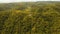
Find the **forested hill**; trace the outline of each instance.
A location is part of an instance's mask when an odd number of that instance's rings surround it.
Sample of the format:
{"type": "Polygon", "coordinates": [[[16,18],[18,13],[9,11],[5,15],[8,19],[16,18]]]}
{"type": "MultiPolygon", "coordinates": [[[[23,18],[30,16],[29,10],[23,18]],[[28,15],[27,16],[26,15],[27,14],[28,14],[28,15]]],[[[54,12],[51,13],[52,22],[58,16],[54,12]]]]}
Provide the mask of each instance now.
{"type": "Polygon", "coordinates": [[[20,3],[1,3],[0,6],[0,34],[60,34],[60,2],[24,2],[20,3]]]}
{"type": "Polygon", "coordinates": [[[42,1],[40,2],[22,2],[18,3],[20,2],[14,3],[0,3],[0,11],[2,11],[8,9],[8,10],[13,9],[21,9],[19,8],[23,9],[29,7],[40,6],[52,5],[53,5],[57,4],[56,5],[60,4],[60,2],[54,2],[50,1],[48,2],[44,1],[46,2],[42,1]]]}

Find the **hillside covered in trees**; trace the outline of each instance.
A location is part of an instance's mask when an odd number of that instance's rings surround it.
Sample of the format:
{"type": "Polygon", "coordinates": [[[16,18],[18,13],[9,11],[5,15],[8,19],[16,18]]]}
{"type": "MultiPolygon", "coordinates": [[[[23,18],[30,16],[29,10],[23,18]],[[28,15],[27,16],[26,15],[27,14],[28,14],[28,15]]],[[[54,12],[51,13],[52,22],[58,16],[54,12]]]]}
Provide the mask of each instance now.
{"type": "Polygon", "coordinates": [[[20,3],[0,3],[0,34],[60,34],[60,2],[22,2],[20,3]]]}

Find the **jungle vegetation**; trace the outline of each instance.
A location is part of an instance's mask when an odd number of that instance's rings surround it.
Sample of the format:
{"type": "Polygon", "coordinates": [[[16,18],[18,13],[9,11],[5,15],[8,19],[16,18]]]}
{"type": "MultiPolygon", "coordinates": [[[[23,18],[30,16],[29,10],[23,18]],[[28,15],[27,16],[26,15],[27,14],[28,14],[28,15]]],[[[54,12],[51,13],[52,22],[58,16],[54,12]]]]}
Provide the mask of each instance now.
{"type": "Polygon", "coordinates": [[[60,34],[60,2],[23,2],[19,3],[1,3],[0,6],[0,34],[60,34]]]}

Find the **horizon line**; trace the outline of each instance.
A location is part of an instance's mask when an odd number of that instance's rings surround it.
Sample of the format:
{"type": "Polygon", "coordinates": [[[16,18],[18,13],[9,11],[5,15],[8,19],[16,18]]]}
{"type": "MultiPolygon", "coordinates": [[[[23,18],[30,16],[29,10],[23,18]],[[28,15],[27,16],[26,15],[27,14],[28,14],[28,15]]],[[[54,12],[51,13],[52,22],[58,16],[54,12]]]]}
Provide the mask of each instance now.
{"type": "Polygon", "coordinates": [[[0,2],[1,3],[16,3],[27,2],[60,2],[60,1],[20,1],[22,2],[18,1],[20,2],[0,2]]]}

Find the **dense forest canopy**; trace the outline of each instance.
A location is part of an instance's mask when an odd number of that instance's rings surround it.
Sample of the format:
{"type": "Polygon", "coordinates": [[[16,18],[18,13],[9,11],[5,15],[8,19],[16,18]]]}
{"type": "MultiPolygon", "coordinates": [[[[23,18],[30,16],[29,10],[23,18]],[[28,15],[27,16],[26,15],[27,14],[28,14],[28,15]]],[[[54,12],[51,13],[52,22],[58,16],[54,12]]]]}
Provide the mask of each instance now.
{"type": "Polygon", "coordinates": [[[0,34],[60,34],[60,2],[23,2],[19,3],[4,3],[0,4],[0,34]]]}

